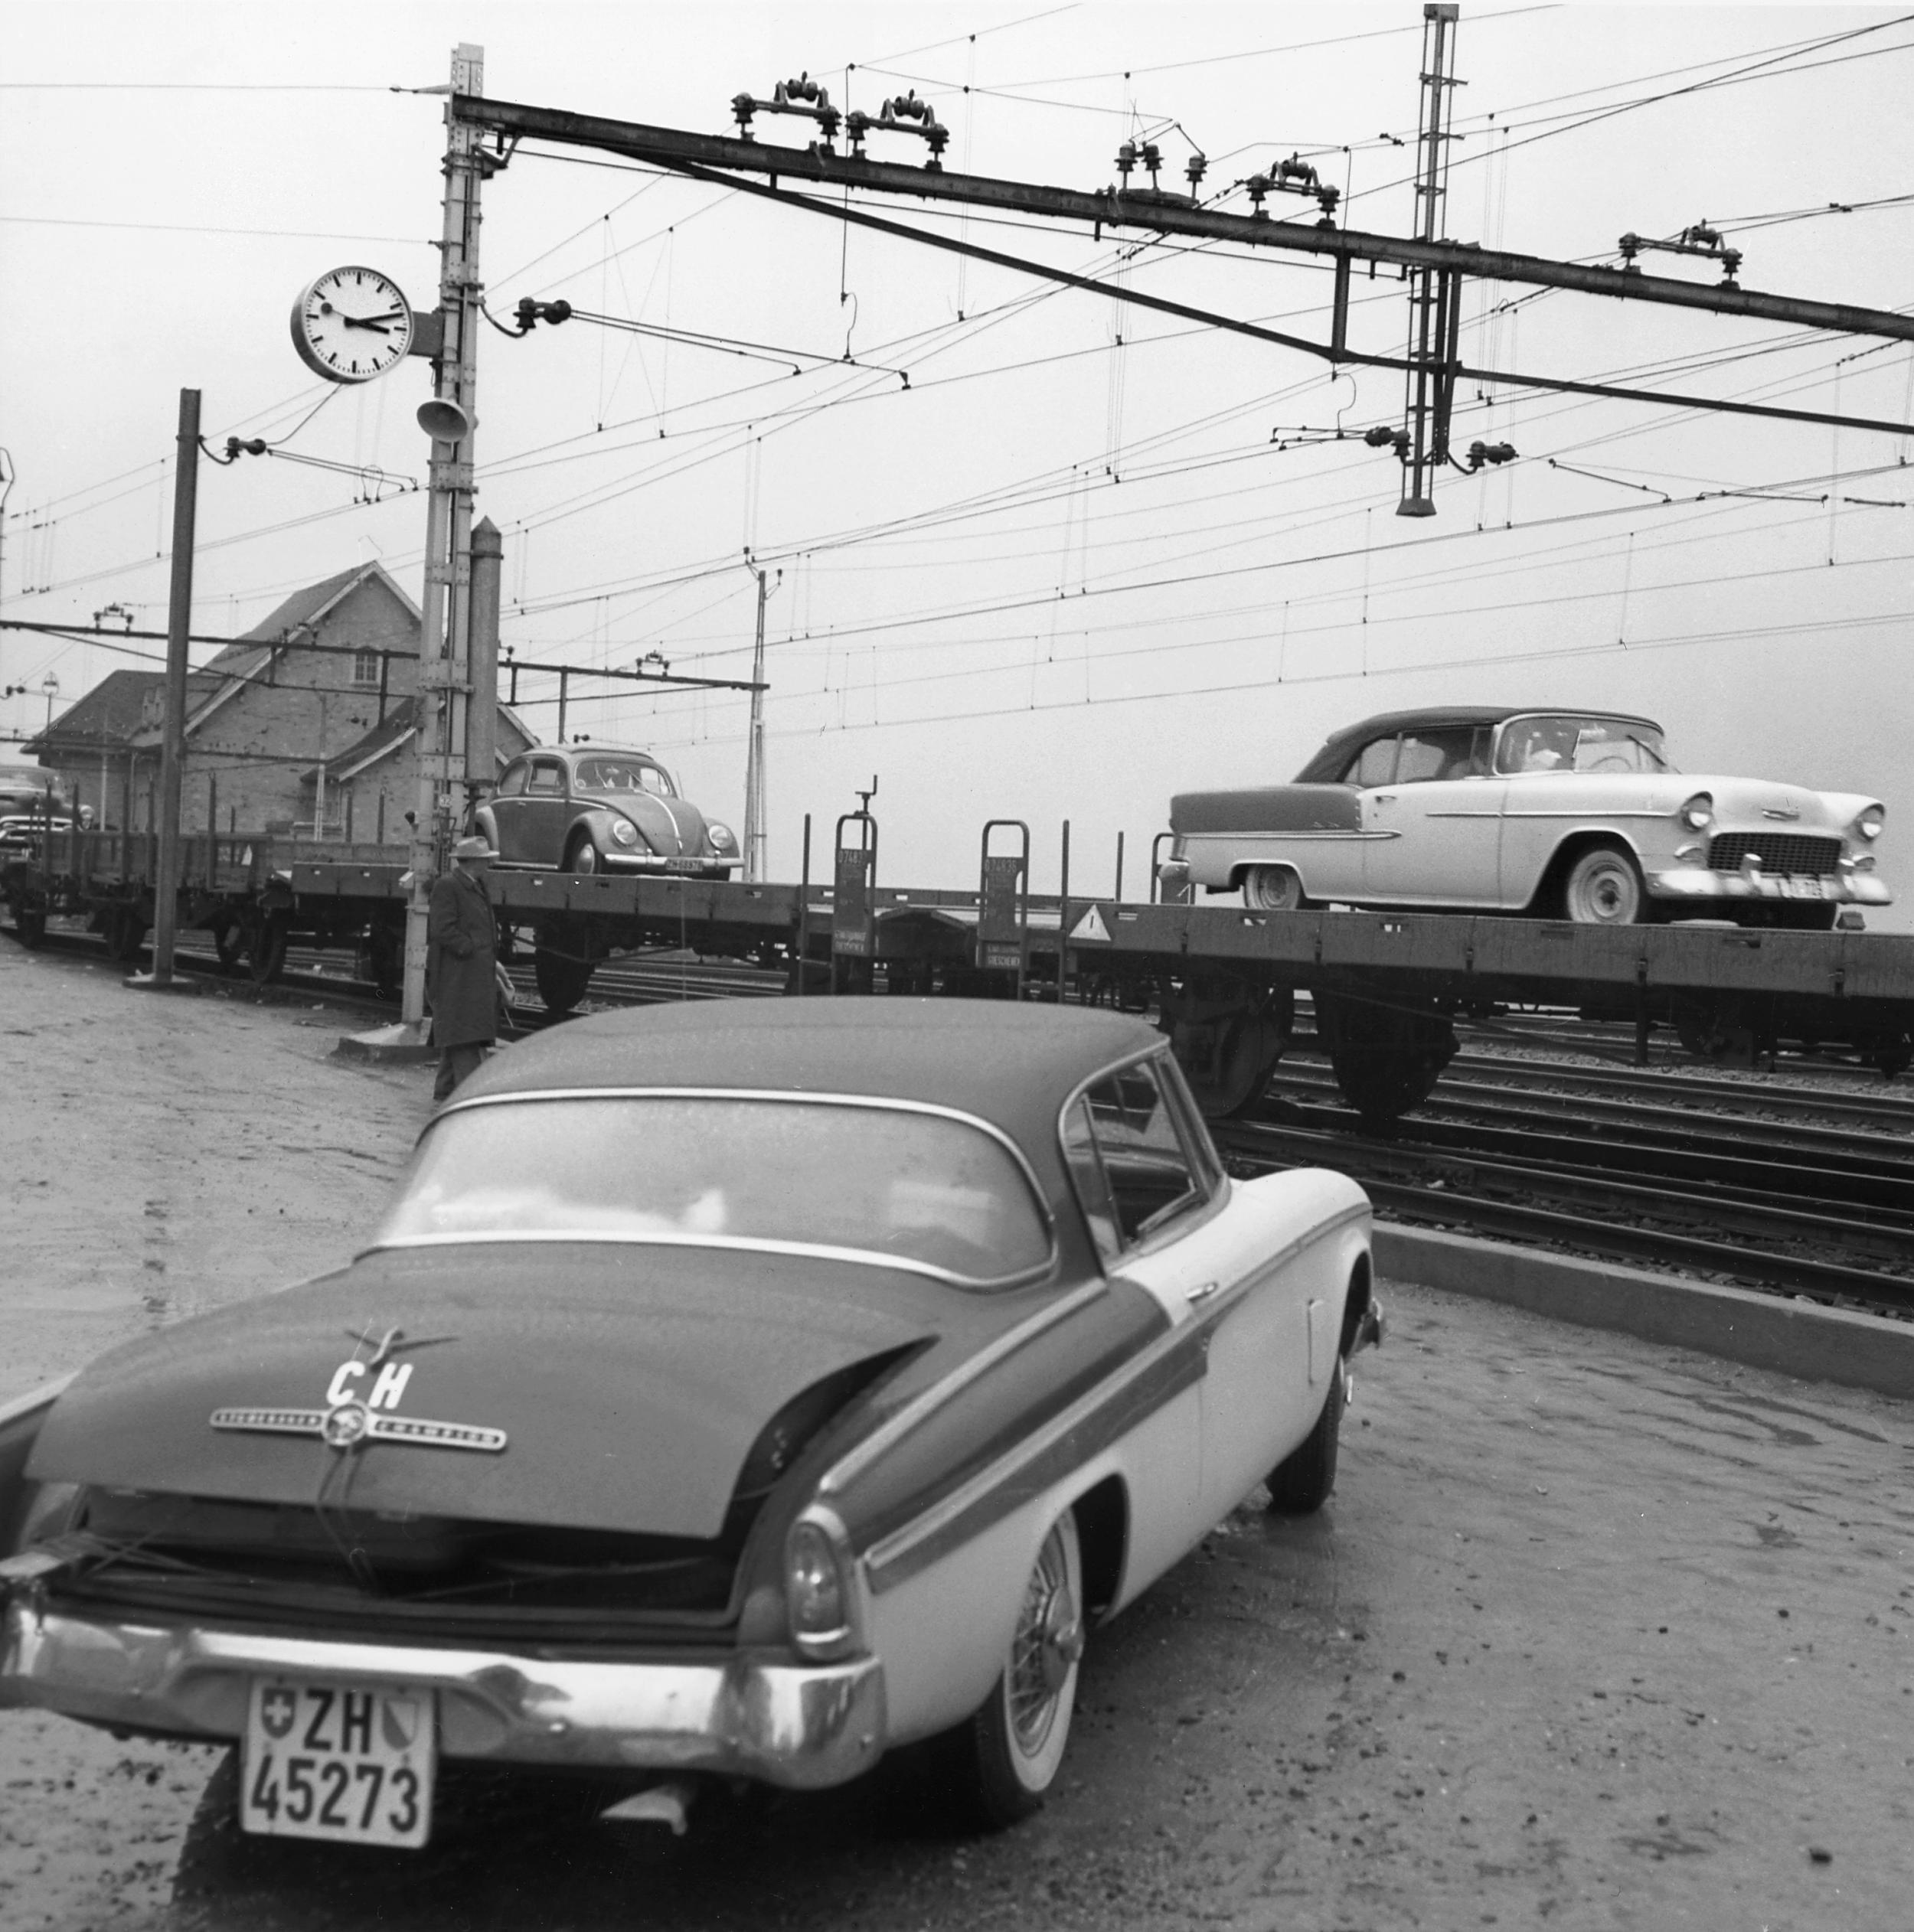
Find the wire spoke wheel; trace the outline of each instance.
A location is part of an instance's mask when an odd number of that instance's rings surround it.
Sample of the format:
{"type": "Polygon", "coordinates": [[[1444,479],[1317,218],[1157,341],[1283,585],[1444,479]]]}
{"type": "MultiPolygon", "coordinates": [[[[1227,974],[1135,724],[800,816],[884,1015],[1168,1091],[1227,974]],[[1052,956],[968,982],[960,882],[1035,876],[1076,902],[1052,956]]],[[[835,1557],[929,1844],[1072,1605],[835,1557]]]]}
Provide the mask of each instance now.
{"type": "Polygon", "coordinates": [[[1037,1811],[1058,1774],[1067,1744],[1084,1640],[1081,1553],[1075,1515],[1066,1510],[1047,1533],[1020,1602],[1002,1672],[981,1711],[953,1737],[962,1749],[966,1810],[985,1828],[1001,1829],[1037,1811]]]}

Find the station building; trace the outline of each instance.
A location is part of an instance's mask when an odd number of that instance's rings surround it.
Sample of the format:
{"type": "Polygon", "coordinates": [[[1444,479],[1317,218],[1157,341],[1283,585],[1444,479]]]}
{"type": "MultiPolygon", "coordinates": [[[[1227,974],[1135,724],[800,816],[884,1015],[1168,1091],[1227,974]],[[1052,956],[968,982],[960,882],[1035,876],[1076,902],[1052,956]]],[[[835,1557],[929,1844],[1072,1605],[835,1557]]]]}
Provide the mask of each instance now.
{"type": "MultiPolygon", "coordinates": [[[[417,801],[417,671],[421,612],[382,564],[373,561],[304,587],[188,677],[181,824],[185,833],[236,831],[400,845],[410,836],[404,814],[417,801]]],[[[162,671],[119,670],[87,693],[27,746],[105,828],[155,830],[165,694],[162,671]]],[[[534,741],[511,707],[499,705],[496,740],[500,764],[534,741]]]]}

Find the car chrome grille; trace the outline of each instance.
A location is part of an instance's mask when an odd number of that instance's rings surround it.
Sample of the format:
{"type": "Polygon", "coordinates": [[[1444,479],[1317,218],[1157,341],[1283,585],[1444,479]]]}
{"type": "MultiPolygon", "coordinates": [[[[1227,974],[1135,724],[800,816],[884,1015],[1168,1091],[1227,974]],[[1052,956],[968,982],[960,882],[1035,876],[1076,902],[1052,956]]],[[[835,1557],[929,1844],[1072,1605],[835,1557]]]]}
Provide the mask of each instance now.
{"type": "Polygon", "coordinates": [[[1753,854],[1765,871],[1789,874],[1824,875],[1837,871],[1843,844],[1840,838],[1776,833],[1735,833],[1716,835],[1709,843],[1710,868],[1719,871],[1738,871],[1746,856],[1753,854]]]}

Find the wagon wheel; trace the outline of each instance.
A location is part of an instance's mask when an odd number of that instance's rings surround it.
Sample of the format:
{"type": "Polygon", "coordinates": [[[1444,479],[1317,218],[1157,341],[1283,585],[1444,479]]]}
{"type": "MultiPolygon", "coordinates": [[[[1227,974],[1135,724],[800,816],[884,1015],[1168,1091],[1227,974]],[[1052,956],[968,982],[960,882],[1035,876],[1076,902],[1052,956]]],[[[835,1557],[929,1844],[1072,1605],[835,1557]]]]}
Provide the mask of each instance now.
{"type": "Polygon", "coordinates": [[[269,914],[260,916],[248,924],[247,955],[249,972],[254,984],[263,985],[276,982],[285,968],[289,934],[289,923],[283,914],[269,914]]]}
{"type": "Polygon", "coordinates": [[[15,936],[20,944],[28,950],[37,949],[43,944],[46,932],[47,915],[44,907],[18,906],[14,910],[15,936]]]}
{"type": "Polygon", "coordinates": [[[1337,1467],[1340,1423],[1348,1396],[1347,1373],[1345,1361],[1338,1358],[1321,1412],[1308,1438],[1266,1477],[1271,1513],[1296,1515],[1311,1513],[1319,1509],[1333,1490],[1337,1467]]]}
{"type": "Polygon", "coordinates": [[[1452,1024],[1446,1017],[1431,1010],[1407,1010],[1318,990],[1315,997],[1318,1034],[1328,1052],[1339,1090],[1371,1131],[1387,1126],[1426,1100],[1458,1047],[1452,1024]]]}
{"type": "Polygon", "coordinates": [[[1039,1810],[1058,1774],[1068,1741],[1083,1643],[1083,1602],[1080,1543],[1074,1513],[1066,1510],[1048,1531],[1026,1585],[1002,1672],[980,1711],[950,1736],[965,1810],[985,1829],[998,1829],[1016,1823],[1039,1810]]]}
{"type": "Polygon", "coordinates": [[[556,1015],[572,1012],[586,996],[594,969],[594,962],[576,959],[541,942],[534,951],[534,976],[540,996],[547,1010],[556,1015]]]}

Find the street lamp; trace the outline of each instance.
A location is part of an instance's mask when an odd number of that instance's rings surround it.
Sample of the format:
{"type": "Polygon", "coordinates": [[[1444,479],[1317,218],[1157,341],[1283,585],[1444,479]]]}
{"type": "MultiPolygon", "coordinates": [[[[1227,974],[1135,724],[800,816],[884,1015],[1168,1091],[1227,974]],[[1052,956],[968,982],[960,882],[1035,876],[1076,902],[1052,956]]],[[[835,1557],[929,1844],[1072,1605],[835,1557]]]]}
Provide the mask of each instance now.
{"type": "Polygon", "coordinates": [[[50,733],[54,700],[59,695],[60,685],[56,673],[49,671],[41,683],[41,688],[47,697],[47,712],[46,728],[50,733]]]}

